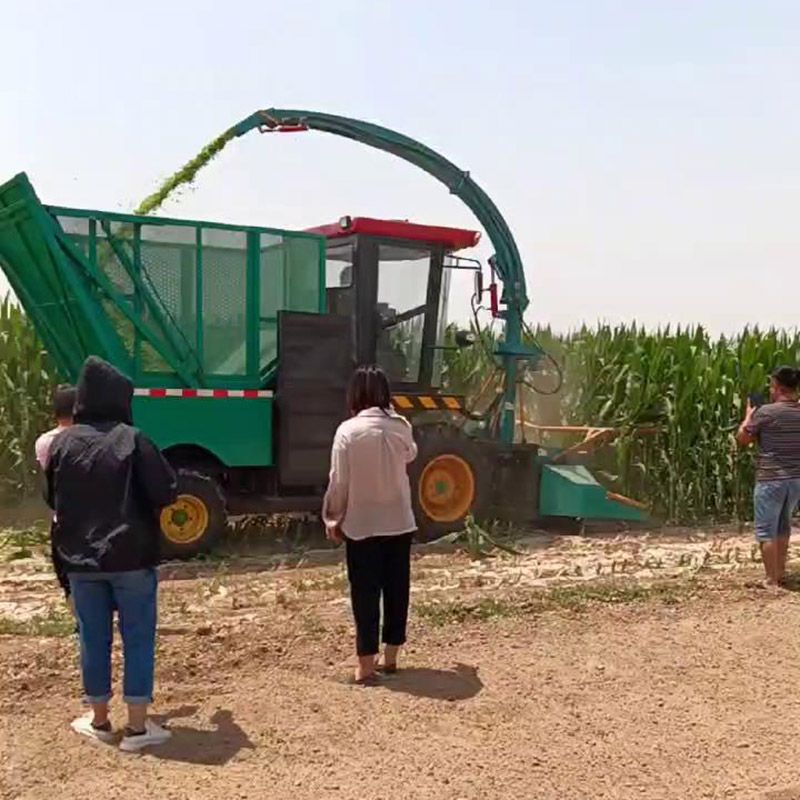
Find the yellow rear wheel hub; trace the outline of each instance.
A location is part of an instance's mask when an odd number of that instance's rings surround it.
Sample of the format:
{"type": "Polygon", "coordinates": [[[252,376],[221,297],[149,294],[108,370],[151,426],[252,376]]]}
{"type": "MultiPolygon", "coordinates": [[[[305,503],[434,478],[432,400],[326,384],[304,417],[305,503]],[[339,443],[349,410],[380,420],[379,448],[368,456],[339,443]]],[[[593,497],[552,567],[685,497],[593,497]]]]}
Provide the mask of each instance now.
{"type": "Polygon", "coordinates": [[[206,504],[198,497],[188,494],[181,494],[174,504],[163,509],[160,516],[161,529],[166,539],[174,544],[190,544],[201,538],[207,529],[209,522],[209,513],[206,504]]]}
{"type": "Polygon", "coordinates": [[[427,516],[434,521],[446,523],[455,522],[461,519],[469,512],[475,498],[475,479],[473,471],[469,463],[459,456],[451,454],[443,454],[432,459],[423,469],[418,488],[420,506],[427,516]]]}

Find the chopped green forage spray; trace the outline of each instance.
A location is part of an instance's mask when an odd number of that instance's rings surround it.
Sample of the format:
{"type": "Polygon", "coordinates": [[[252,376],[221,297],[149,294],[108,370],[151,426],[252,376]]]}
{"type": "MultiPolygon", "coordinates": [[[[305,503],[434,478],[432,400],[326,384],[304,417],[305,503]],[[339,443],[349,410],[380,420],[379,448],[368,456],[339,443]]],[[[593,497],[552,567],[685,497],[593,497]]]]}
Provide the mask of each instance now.
{"type": "Polygon", "coordinates": [[[202,148],[200,152],[170,177],[166,179],[156,191],[144,199],[133,212],[138,215],[146,215],[160,208],[172,193],[183,185],[192,183],[198,172],[220,153],[235,134],[233,129],[229,129],[202,148]]]}

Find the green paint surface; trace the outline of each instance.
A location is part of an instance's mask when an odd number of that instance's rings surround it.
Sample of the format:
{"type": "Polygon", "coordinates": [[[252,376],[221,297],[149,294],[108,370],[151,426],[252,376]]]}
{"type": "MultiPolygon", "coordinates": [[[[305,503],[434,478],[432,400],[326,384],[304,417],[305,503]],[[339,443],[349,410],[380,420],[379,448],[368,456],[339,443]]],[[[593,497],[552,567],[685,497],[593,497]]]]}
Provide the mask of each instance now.
{"type": "Polygon", "coordinates": [[[272,424],[273,398],[201,398],[136,396],[133,405],[135,424],[163,450],[183,445],[194,446],[207,450],[227,467],[244,467],[271,466],[273,462],[272,424]]]}
{"type": "Polygon", "coordinates": [[[586,467],[579,465],[543,465],[540,488],[539,515],[547,517],[553,516],[586,519],[606,519],[640,521],[645,519],[646,515],[640,510],[608,499],[606,489],[598,483],[586,467]]]}

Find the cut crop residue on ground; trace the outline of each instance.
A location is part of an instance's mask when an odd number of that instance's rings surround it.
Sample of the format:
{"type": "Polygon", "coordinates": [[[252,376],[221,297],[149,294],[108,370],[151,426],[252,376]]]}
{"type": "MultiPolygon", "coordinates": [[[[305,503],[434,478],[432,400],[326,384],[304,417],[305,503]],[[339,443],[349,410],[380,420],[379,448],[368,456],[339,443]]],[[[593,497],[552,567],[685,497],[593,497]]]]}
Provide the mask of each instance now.
{"type": "Polygon", "coordinates": [[[726,553],[749,553],[749,537],[724,532],[682,531],[619,537],[529,537],[518,542],[525,555],[469,560],[465,555],[424,548],[415,556],[412,622],[405,670],[374,691],[346,685],[352,666],[352,633],[342,564],[313,565],[339,556],[305,554],[302,566],[284,566],[273,556],[227,554],[226,560],[164,567],[161,594],[157,708],[176,734],[167,746],[135,759],[79,739],[68,731],[68,722],[80,709],[76,646],[66,609],[36,540],[10,542],[32,548],[34,556],[3,562],[0,580],[0,796],[37,800],[51,797],[56,782],[65,797],[122,796],[135,784],[139,796],[225,798],[376,798],[639,798],[766,798],[798,792],[800,705],[795,689],[800,679],[800,596],[790,591],[774,598],[754,587],[761,565],[726,553]],[[771,680],[762,680],[768,660],[771,680]]]}

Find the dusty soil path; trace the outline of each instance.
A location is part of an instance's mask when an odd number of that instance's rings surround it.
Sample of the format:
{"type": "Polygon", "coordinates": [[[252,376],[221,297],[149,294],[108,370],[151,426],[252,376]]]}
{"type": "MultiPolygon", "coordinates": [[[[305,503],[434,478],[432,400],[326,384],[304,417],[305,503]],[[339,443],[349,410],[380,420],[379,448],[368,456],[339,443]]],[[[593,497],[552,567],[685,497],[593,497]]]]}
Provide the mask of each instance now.
{"type": "Polygon", "coordinates": [[[415,559],[415,610],[405,671],[374,690],[345,685],[351,666],[351,632],[341,565],[274,568],[254,561],[167,568],[162,588],[158,705],[176,735],[168,745],[141,756],[126,756],[113,748],[80,740],[67,730],[79,692],[74,640],[68,635],[30,635],[68,631],[45,564],[36,558],[7,563],[0,575],[0,612],[10,634],[0,636],[0,796],[28,800],[95,797],[326,799],[485,798],[800,798],[800,595],[788,592],[773,598],[752,586],[757,572],[747,535],[682,531],[671,535],[526,540],[524,555],[472,563],[464,555],[428,553],[415,559]]]}

